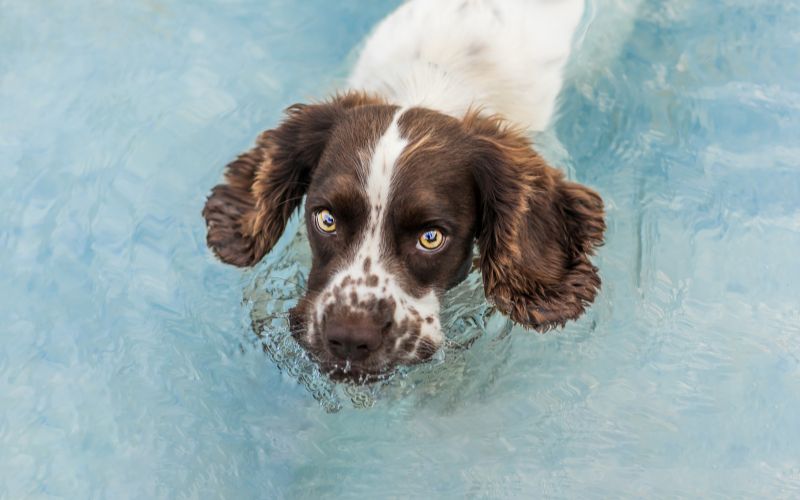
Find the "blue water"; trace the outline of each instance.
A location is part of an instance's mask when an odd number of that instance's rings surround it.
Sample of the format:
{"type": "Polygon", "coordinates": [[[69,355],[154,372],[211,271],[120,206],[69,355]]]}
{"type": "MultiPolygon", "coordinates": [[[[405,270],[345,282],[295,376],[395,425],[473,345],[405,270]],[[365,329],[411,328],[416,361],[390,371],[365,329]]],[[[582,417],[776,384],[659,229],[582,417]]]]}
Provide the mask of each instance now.
{"type": "Polygon", "coordinates": [[[205,247],[201,205],[224,165],[278,118],[286,104],[324,95],[342,83],[359,40],[398,2],[310,1],[109,2],[0,1],[0,498],[193,498],[446,497],[588,498],[599,497],[800,498],[800,8],[795,1],[596,1],[590,5],[563,93],[561,118],[539,140],[544,155],[602,193],[608,206],[608,240],[597,259],[605,286],[591,312],[562,331],[542,336],[513,328],[480,300],[479,276],[453,291],[447,316],[449,346],[432,364],[401,373],[382,386],[354,388],[330,384],[306,364],[286,337],[282,312],[291,306],[308,268],[304,237],[295,221],[275,251],[254,271],[244,273],[216,262],[205,247]]]}

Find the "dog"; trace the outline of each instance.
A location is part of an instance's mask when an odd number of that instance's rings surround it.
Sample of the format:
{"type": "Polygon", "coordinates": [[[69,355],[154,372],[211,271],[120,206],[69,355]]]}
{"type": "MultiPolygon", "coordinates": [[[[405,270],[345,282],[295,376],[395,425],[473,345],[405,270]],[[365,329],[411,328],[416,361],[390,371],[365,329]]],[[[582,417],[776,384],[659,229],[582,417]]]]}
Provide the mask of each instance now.
{"type": "Polygon", "coordinates": [[[439,314],[443,293],[463,280],[471,270],[476,241],[485,296],[500,311],[525,328],[546,331],[580,316],[595,298],[602,283],[590,258],[603,240],[605,228],[603,200],[594,190],[570,181],[535,152],[527,136],[546,127],[553,115],[574,33],[583,13],[583,0],[409,0],[381,22],[365,42],[345,90],[323,102],[290,105],[281,124],[260,134],[254,147],[226,166],[224,183],[213,188],[202,211],[207,224],[207,244],[222,262],[243,267],[256,265],[280,237],[291,215],[305,198],[305,223],[313,257],[305,294],[289,314],[292,335],[332,379],[367,382],[386,375],[396,366],[426,362],[444,343],[439,314]]]}

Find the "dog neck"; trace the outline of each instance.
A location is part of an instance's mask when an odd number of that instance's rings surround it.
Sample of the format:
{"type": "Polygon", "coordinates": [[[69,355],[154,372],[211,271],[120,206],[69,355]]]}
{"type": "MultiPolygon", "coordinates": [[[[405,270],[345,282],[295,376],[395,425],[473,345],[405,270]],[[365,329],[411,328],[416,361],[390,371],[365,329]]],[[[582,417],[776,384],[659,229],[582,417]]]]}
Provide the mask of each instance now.
{"type": "Polygon", "coordinates": [[[353,83],[356,88],[360,87],[379,95],[391,103],[404,108],[423,107],[435,110],[456,117],[461,117],[471,108],[479,107],[489,112],[496,112],[487,108],[490,101],[481,88],[475,84],[476,79],[456,68],[431,61],[415,61],[402,67],[388,67],[374,74],[369,83],[353,83]]]}
{"type": "Polygon", "coordinates": [[[426,107],[461,119],[470,109],[478,109],[486,115],[498,115],[522,128],[535,131],[544,129],[551,120],[562,83],[562,73],[571,49],[573,35],[583,12],[583,0],[554,0],[547,2],[531,2],[527,0],[482,0],[478,1],[440,0],[434,2],[417,0],[406,3],[386,19],[367,40],[349,81],[350,88],[377,94],[391,103],[404,107],[426,107]]]}

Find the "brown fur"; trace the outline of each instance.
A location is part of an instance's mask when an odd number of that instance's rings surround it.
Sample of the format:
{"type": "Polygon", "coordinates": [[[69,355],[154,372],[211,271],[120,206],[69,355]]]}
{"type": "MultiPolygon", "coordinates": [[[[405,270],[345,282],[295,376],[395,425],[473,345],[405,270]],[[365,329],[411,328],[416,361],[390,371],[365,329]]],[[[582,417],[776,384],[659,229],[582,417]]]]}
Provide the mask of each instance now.
{"type": "Polygon", "coordinates": [[[207,244],[223,262],[242,267],[255,265],[272,248],[281,235],[290,216],[298,206],[310,182],[312,172],[324,150],[328,138],[337,121],[346,110],[363,105],[382,103],[379,99],[364,93],[352,92],[337,96],[327,102],[309,105],[296,104],[286,109],[287,119],[277,128],[263,132],[257,140],[254,148],[241,155],[226,167],[225,182],[213,188],[202,213],[207,222],[207,244]]]}
{"type": "Polygon", "coordinates": [[[596,247],[602,244],[605,227],[602,199],[593,190],[566,180],[561,172],[549,166],[533,149],[522,133],[507,126],[501,119],[481,117],[478,113],[471,113],[464,119],[464,127],[478,139],[480,151],[475,171],[482,197],[483,211],[478,237],[481,254],[480,264],[483,275],[485,294],[503,312],[524,326],[544,331],[578,317],[595,298],[601,283],[597,268],[589,260],[596,247]]]}

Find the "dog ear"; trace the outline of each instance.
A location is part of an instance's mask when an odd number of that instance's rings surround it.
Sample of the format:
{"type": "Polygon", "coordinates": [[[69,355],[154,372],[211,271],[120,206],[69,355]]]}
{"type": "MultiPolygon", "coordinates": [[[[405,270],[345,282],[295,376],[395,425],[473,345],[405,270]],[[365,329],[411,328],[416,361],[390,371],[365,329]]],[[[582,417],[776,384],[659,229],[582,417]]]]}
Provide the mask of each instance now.
{"type": "Polygon", "coordinates": [[[594,299],[601,285],[597,269],[589,260],[596,247],[602,244],[605,227],[603,203],[599,195],[591,189],[566,180],[561,172],[551,167],[534,151],[522,132],[512,129],[496,118],[483,118],[471,112],[463,123],[476,142],[477,148],[474,170],[482,205],[477,237],[480,250],[480,263],[486,297],[514,321],[528,328],[544,331],[578,317],[594,299]]]}
{"type": "Polygon", "coordinates": [[[367,104],[374,104],[381,101],[366,94],[353,92],[335,97],[327,102],[309,105],[295,104],[286,110],[287,117],[277,128],[263,132],[252,149],[242,154],[225,168],[225,182],[214,187],[206,202],[203,212],[207,227],[207,244],[222,261],[240,267],[255,265],[273,247],[283,232],[290,216],[299,205],[307,189],[313,170],[319,162],[335,124],[348,109],[367,104]]]}

